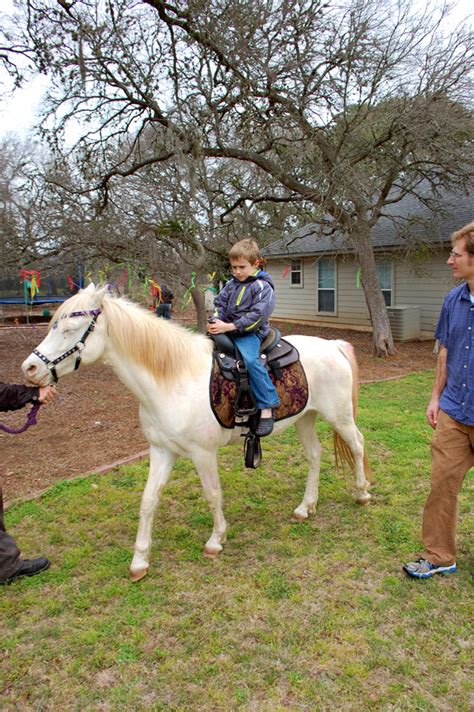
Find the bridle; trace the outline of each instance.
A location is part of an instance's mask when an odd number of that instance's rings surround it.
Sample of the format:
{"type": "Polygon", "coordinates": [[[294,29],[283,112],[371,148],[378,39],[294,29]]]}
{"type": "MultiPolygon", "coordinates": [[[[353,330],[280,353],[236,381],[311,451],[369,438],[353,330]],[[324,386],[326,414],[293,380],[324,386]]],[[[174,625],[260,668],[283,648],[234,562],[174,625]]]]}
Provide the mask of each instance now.
{"type": "Polygon", "coordinates": [[[74,370],[78,369],[82,358],[81,353],[84,348],[85,342],[88,337],[94,330],[98,317],[101,313],[101,309],[73,312],[62,317],[63,318],[82,316],[92,316],[92,319],[86,330],[72,348],[53,360],[49,359],[36,349],[31,352],[43,361],[50,372],[54,383],[58,383],[58,378],[56,370],[56,365],[64,360],[73,354],[77,352],[76,360],[74,370]]]}

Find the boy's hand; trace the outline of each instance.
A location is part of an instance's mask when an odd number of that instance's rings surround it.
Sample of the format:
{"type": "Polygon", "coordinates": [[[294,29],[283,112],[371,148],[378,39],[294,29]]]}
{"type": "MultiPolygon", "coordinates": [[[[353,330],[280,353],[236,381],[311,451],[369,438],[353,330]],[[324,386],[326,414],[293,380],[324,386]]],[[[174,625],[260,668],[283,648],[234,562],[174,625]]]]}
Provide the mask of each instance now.
{"type": "Polygon", "coordinates": [[[212,334],[217,334],[224,333],[237,330],[233,323],[227,323],[222,321],[218,319],[214,319],[211,323],[208,324],[208,332],[212,334]]]}

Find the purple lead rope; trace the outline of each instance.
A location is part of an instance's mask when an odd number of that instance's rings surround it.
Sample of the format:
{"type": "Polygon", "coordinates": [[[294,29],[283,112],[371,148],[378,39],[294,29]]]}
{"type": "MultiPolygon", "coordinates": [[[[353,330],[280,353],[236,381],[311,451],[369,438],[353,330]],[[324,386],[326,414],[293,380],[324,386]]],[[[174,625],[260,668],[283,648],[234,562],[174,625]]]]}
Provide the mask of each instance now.
{"type": "Polygon", "coordinates": [[[27,417],[26,423],[21,427],[17,429],[11,428],[1,423],[0,424],[0,430],[1,430],[9,434],[19,434],[27,430],[31,425],[35,425],[37,421],[36,419],[37,413],[40,407],[41,403],[35,403],[29,413],[27,417]]]}

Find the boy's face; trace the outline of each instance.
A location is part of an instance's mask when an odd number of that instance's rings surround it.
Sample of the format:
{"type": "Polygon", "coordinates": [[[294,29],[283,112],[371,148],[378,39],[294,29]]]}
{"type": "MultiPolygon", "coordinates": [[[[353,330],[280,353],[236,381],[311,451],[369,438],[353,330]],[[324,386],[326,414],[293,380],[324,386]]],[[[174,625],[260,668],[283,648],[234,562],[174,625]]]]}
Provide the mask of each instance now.
{"type": "Polygon", "coordinates": [[[245,258],[241,257],[242,258],[236,258],[230,259],[231,266],[233,275],[240,281],[243,281],[256,272],[259,268],[259,264],[258,260],[253,264],[245,258]]]}

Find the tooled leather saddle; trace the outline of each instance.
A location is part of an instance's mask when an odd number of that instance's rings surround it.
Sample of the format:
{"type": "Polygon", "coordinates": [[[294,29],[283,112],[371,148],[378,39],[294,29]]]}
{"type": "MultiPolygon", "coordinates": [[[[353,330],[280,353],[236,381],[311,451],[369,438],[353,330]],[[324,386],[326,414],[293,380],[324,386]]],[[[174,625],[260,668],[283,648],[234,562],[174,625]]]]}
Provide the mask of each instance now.
{"type": "MultiPolygon", "coordinates": [[[[211,336],[214,342],[213,365],[210,381],[210,402],[216,419],[224,428],[248,427],[252,430],[255,422],[252,418],[258,411],[250,386],[244,362],[233,340],[226,333],[211,336]]],[[[283,339],[278,329],[272,328],[261,345],[260,356],[278,393],[280,404],[275,410],[274,417],[276,421],[293,416],[301,411],[306,406],[308,395],[306,375],[299,359],[299,353],[293,345],[283,339]]]]}

